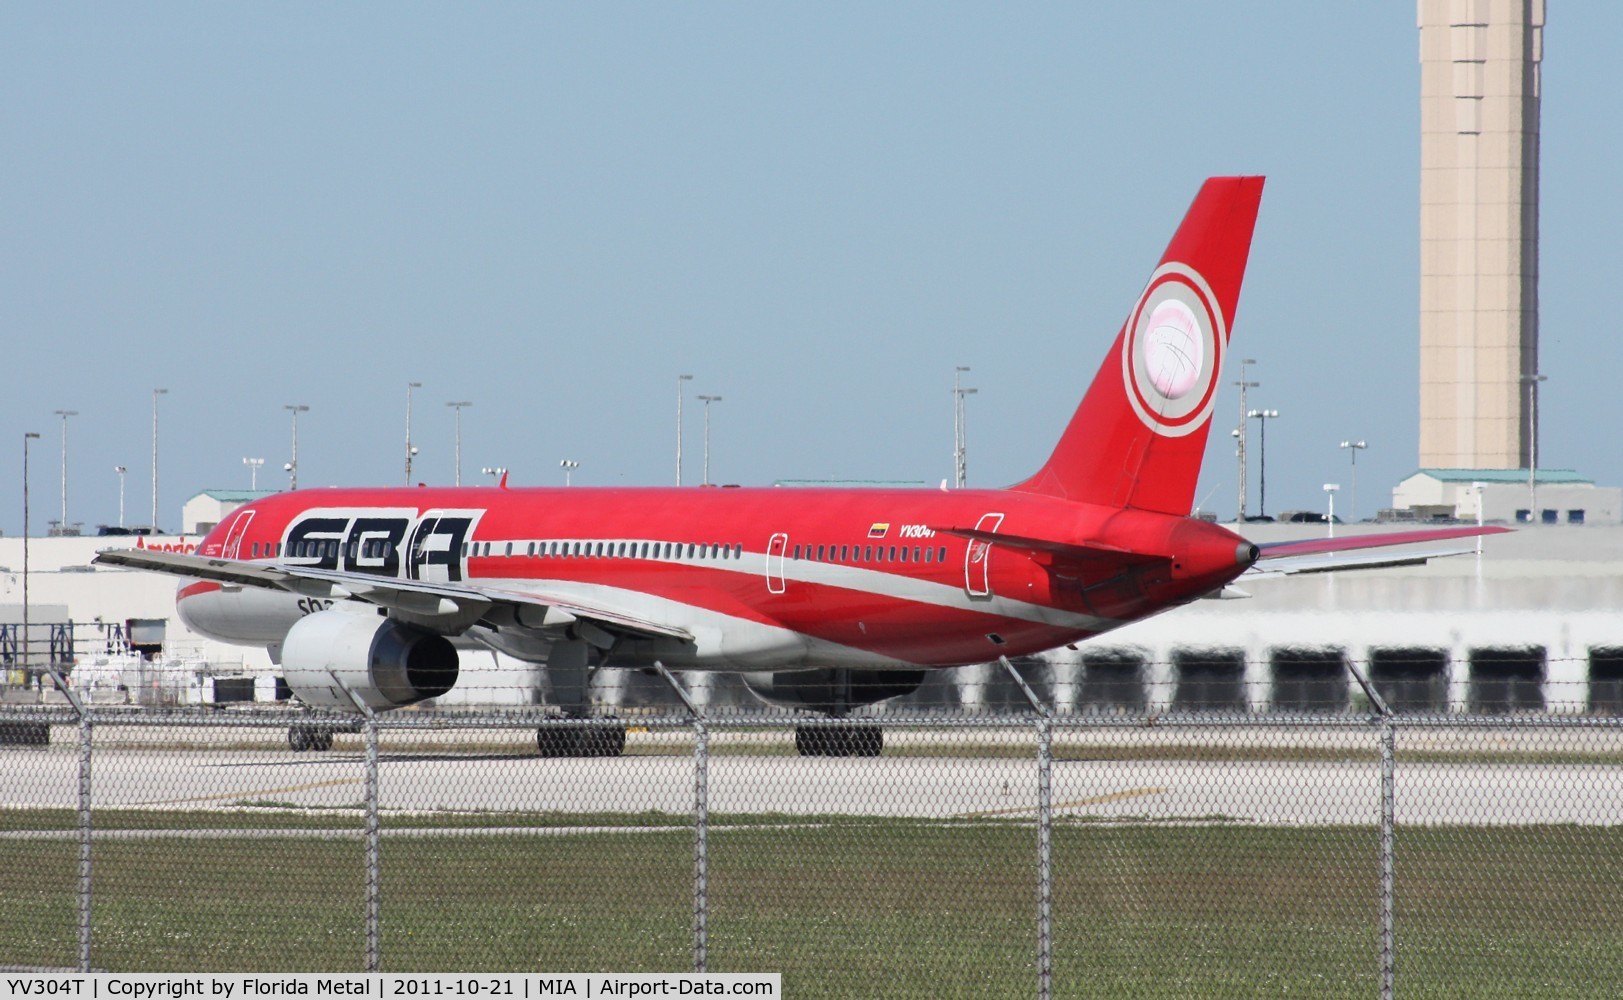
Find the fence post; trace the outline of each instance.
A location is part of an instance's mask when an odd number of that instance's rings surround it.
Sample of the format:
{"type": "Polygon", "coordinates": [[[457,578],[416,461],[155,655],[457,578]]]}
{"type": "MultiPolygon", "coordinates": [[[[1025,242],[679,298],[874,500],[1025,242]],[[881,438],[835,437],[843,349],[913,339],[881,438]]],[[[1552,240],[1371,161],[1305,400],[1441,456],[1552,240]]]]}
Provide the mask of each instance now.
{"type": "Polygon", "coordinates": [[[1393,1000],[1395,992],[1395,721],[1393,712],[1374,686],[1356,664],[1348,659],[1348,667],[1376,710],[1380,720],[1379,744],[1381,787],[1380,818],[1380,884],[1381,1000],[1393,1000]]]}
{"type": "Polygon", "coordinates": [[[1052,996],[1052,767],[1052,714],[1006,657],[1000,657],[999,662],[1015,681],[1037,715],[1038,756],[1037,846],[1038,850],[1037,887],[1037,971],[1039,1000],[1049,1000],[1052,996]]]}
{"type": "Polygon", "coordinates": [[[380,835],[378,721],[375,711],[329,671],[335,685],[341,689],[364,717],[363,729],[365,742],[364,788],[365,808],[364,831],[366,879],[365,900],[365,972],[374,973],[380,970],[381,878],[380,855],[380,835]]]}
{"type": "Polygon", "coordinates": [[[1389,713],[1382,718],[1380,744],[1381,766],[1381,940],[1382,962],[1381,993],[1382,1000],[1393,1000],[1395,988],[1395,767],[1395,722],[1389,713]]]}
{"type": "Polygon", "coordinates": [[[659,661],[655,661],[654,667],[675,691],[692,717],[695,733],[695,807],[693,951],[695,973],[707,972],[708,872],[708,731],[705,717],[673,674],[659,661]]]}
{"type": "MultiPolygon", "coordinates": [[[[57,688],[63,693],[78,716],[79,764],[78,780],[79,862],[78,904],[79,912],[79,972],[91,972],[92,907],[92,836],[93,828],[91,806],[92,780],[92,722],[86,706],[57,669],[53,662],[45,667],[57,688]]],[[[25,650],[27,640],[24,635],[25,650]]]]}

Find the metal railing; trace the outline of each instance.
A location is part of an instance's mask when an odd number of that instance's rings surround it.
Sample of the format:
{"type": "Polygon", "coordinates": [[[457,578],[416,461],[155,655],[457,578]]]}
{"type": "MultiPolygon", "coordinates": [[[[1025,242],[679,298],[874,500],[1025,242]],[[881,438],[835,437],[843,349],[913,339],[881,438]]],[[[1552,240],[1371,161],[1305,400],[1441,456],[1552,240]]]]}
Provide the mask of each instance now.
{"type": "Polygon", "coordinates": [[[1011,668],[1028,706],[1021,715],[875,715],[830,722],[776,712],[628,714],[624,756],[541,757],[542,732],[602,725],[527,712],[403,712],[355,719],[279,710],[159,712],[90,706],[5,708],[0,728],[0,965],[132,971],[655,971],[780,971],[792,996],[1424,995],[1610,995],[1623,965],[1623,718],[1588,716],[1412,716],[1392,713],[1371,685],[1368,709],[1338,714],[1060,715],[1011,668]],[[877,757],[797,757],[792,727],[814,721],[831,728],[881,727],[886,749],[877,757]],[[287,732],[296,725],[325,731],[331,750],[291,752],[287,732]]]}

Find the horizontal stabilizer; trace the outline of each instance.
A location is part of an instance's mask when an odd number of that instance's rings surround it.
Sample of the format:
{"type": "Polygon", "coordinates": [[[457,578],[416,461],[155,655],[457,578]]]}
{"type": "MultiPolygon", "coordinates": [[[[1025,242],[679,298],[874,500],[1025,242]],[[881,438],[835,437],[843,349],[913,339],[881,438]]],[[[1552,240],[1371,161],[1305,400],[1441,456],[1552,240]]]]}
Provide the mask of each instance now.
{"type": "Polygon", "coordinates": [[[1372,569],[1425,564],[1428,560],[1473,553],[1474,547],[1448,546],[1377,553],[1370,550],[1504,533],[1512,529],[1501,527],[1462,526],[1331,538],[1327,537],[1259,544],[1260,556],[1256,563],[1246,575],[1246,579],[1359,569],[1372,569]]]}
{"type": "Polygon", "coordinates": [[[1267,560],[1290,556],[1355,550],[1487,535],[1507,532],[1512,529],[1495,526],[1462,526],[1360,535],[1350,535],[1337,538],[1326,537],[1259,544],[1259,565],[1267,560]]]}
{"type": "Polygon", "coordinates": [[[1071,561],[1124,568],[1171,562],[1170,556],[1131,551],[1099,543],[1073,544],[1044,539],[976,529],[951,527],[931,529],[938,532],[1023,550],[1055,556],[1071,561]]]}

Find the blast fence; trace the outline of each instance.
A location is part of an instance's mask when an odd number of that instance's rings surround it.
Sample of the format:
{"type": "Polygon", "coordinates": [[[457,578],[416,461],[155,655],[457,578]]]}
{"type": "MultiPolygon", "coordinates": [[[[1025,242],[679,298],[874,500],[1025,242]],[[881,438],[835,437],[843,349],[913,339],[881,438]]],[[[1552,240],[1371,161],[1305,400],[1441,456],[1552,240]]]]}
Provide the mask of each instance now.
{"type": "Polygon", "coordinates": [[[558,734],[602,727],[534,712],[403,711],[363,720],[266,709],[163,712],[136,709],[5,707],[0,723],[0,963],[8,967],[132,971],[778,971],[792,997],[1262,996],[1615,996],[1623,964],[1623,718],[1588,715],[1401,715],[1357,704],[1340,713],[1125,712],[1054,716],[1035,693],[1021,714],[872,714],[819,726],[883,731],[879,756],[799,756],[794,730],[815,720],[777,712],[627,714],[623,756],[542,756],[537,747],[571,745],[558,734]],[[289,733],[299,728],[326,749],[289,750],[289,733]]]}

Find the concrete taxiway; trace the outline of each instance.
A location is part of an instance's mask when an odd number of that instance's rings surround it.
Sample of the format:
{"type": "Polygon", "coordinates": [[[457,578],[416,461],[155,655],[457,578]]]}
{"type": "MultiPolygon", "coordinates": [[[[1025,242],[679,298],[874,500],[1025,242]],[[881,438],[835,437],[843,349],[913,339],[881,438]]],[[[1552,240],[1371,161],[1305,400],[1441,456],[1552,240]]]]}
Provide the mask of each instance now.
{"type": "MultiPolygon", "coordinates": [[[[1293,825],[1376,824],[1379,819],[1379,764],[1374,760],[1203,760],[1170,758],[1131,760],[1058,760],[1053,767],[1053,806],[1056,816],[1123,822],[1238,822],[1293,825]]],[[[1036,764],[1030,757],[926,756],[849,759],[725,753],[709,761],[709,809],[715,813],[1010,819],[1031,817],[1036,809],[1036,764]]],[[[380,757],[380,802],[385,812],[664,812],[680,818],[694,809],[695,766],[690,755],[631,755],[615,759],[543,759],[531,753],[391,752],[380,757]]],[[[97,748],[93,763],[92,807],[196,810],[250,808],[360,809],[364,784],[364,756],[341,749],[325,754],[246,749],[151,749],[97,748]]],[[[1622,765],[1595,761],[1572,763],[1476,762],[1401,763],[1397,769],[1397,819],[1400,824],[1623,824],[1622,765]]],[[[69,746],[46,748],[7,747],[0,772],[0,808],[77,807],[78,755],[69,746]]]]}

